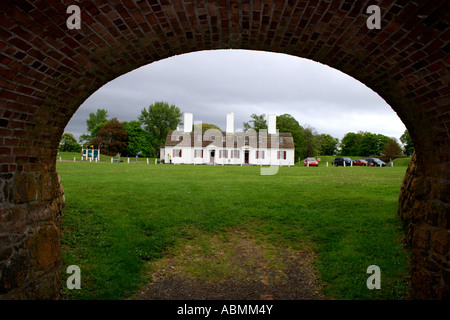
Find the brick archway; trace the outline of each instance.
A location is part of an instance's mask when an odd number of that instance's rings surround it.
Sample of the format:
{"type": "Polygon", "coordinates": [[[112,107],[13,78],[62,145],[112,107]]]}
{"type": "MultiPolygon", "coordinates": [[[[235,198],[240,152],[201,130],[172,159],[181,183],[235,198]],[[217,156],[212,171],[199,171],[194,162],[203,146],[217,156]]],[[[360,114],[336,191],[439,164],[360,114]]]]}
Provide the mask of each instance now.
{"type": "Polygon", "coordinates": [[[449,2],[422,1],[418,2],[397,0],[357,1],[342,0],[314,1],[249,1],[217,0],[202,1],[164,0],[155,1],[123,0],[108,1],[82,0],[75,3],[81,8],[81,29],[69,30],[66,25],[68,5],[57,1],[26,0],[16,1],[7,0],[0,3],[0,143],[0,298],[57,298],[60,285],[60,219],[64,198],[55,168],[58,143],[68,121],[85,99],[105,83],[140,66],[175,55],[199,50],[233,48],[261,50],[284,53],[311,59],[331,66],[361,81],[375,91],[389,103],[408,128],[416,146],[415,161],[410,165],[403,184],[399,204],[399,213],[405,223],[405,230],[412,248],[412,286],[418,298],[450,298],[450,185],[449,181],[450,161],[449,16],[449,2]],[[382,11],[381,29],[368,30],[366,8],[377,3],[382,11]]]}

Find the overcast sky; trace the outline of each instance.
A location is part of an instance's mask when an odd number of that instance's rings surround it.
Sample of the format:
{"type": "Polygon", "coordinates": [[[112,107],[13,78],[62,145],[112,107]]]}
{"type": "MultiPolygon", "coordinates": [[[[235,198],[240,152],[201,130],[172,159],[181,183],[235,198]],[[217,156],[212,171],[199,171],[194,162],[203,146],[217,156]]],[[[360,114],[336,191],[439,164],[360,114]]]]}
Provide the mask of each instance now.
{"type": "Polygon", "coordinates": [[[327,133],[340,139],[348,132],[365,131],[382,134],[399,139],[406,128],[391,107],[377,94],[363,84],[339,71],[313,61],[282,54],[239,50],[216,50],[191,53],[173,57],[144,66],[107,83],[84,102],[68,124],[64,132],[72,132],[78,140],[81,134],[87,133],[86,120],[90,114],[100,108],[107,109],[110,118],[116,117],[121,121],[137,120],[142,109],[157,101],[164,101],[179,107],[181,111],[193,113],[194,120],[218,125],[222,130],[226,130],[226,114],[231,112],[235,113],[235,129],[243,129],[242,123],[249,121],[251,113],[262,114],[290,114],[303,126],[310,126],[316,129],[318,133],[327,133]]]}

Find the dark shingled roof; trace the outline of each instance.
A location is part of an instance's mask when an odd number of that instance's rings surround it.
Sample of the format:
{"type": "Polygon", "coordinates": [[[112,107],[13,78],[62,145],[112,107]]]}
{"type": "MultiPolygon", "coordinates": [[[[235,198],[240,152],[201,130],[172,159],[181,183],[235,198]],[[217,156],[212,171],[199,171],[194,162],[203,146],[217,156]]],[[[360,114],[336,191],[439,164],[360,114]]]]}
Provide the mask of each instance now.
{"type": "MultiPolygon", "coordinates": [[[[239,148],[245,145],[264,148],[271,148],[272,142],[276,142],[272,139],[277,139],[277,135],[273,135],[265,133],[260,135],[255,132],[236,132],[232,134],[228,134],[224,132],[217,131],[217,133],[211,132],[211,130],[202,132],[202,137],[201,141],[198,141],[199,134],[196,132],[186,133],[182,131],[177,131],[171,130],[167,136],[165,146],[196,147],[205,147],[211,145],[211,144],[218,147],[226,147],[227,145],[235,148],[239,148]],[[248,142],[245,142],[245,136],[248,136],[248,142]],[[215,136],[215,140],[211,140],[211,136],[215,136]],[[224,142],[222,137],[227,137],[224,142]],[[177,142],[177,136],[179,139],[177,142]],[[237,142],[235,139],[237,136],[237,142]]],[[[290,148],[294,148],[294,143],[292,135],[290,132],[280,132],[278,136],[283,138],[282,143],[278,142],[278,148],[288,149],[290,148]]]]}

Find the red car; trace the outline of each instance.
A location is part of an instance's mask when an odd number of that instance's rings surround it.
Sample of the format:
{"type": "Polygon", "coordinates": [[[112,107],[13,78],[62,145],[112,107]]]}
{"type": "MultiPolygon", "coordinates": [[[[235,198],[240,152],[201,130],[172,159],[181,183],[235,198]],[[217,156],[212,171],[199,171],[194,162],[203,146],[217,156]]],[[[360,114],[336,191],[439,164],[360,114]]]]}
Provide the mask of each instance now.
{"type": "Polygon", "coordinates": [[[368,162],[364,160],[360,159],[356,160],[354,160],[353,163],[353,165],[360,166],[367,166],[368,162]]]}
{"type": "Polygon", "coordinates": [[[314,158],[306,158],[304,161],[304,166],[314,166],[318,167],[319,165],[318,161],[314,158]]]}

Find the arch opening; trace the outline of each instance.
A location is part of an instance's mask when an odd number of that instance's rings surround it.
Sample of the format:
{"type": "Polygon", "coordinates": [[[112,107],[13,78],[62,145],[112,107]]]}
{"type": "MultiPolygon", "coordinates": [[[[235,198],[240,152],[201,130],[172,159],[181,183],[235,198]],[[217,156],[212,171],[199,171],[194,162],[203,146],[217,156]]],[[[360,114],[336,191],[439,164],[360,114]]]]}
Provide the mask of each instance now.
{"type": "MultiPolygon", "coordinates": [[[[92,99],[90,112],[94,112],[98,106],[104,107],[109,104],[102,103],[105,101],[110,101],[114,100],[119,107],[125,103],[120,100],[120,96],[126,95],[127,97],[131,95],[137,95],[139,90],[133,91],[133,94],[132,94],[126,89],[127,83],[126,85],[127,80],[129,82],[133,81],[133,75],[134,71],[129,73],[124,77],[124,81],[113,81],[117,83],[111,82],[98,91],[104,89],[104,93],[103,98],[98,98],[92,99]],[[104,96],[109,92],[113,92],[115,93],[119,91],[119,94],[114,94],[114,99],[109,100],[104,96]]],[[[194,111],[195,118],[201,117],[208,111],[205,106],[212,106],[208,109],[211,109],[219,113],[218,117],[220,120],[222,112],[224,114],[230,111],[236,111],[234,110],[224,110],[220,107],[215,108],[211,105],[214,100],[218,100],[222,101],[222,98],[216,96],[219,94],[216,92],[213,100],[205,102],[203,106],[197,108],[198,112],[194,111]]],[[[208,70],[211,70],[211,65],[215,65],[221,60],[224,64],[223,69],[230,70],[229,61],[226,60],[224,55],[219,54],[218,60],[209,60],[205,58],[205,56],[200,54],[199,56],[200,62],[196,63],[204,63],[208,65],[208,70]]],[[[144,81],[141,77],[142,73],[147,77],[153,77],[159,81],[160,81],[161,77],[161,73],[158,73],[159,68],[148,68],[150,73],[144,73],[142,69],[135,78],[139,78],[139,82],[141,85],[144,81]]],[[[177,79],[177,83],[179,82],[181,88],[187,84],[192,84],[193,79],[189,79],[183,78],[176,73],[174,74],[166,75],[167,78],[172,79],[177,79]]],[[[184,59],[181,64],[176,64],[171,67],[173,69],[178,70],[184,65],[195,65],[191,68],[197,70],[197,64],[193,62],[192,56],[189,60],[184,59]]],[[[179,98],[171,100],[169,101],[175,101],[176,105],[180,106],[183,110],[191,112],[193,111],[192,109],[183,107],[185,104],[189,105],[189,101],[186,101],[186,98],[183,99],[179,98]],[[184,103],[176,103],[178,101],[184,101],[184,103]]],[[[326,87],[327,85],[326,79],[323,79],[324,75],[318,76],[320,68],[314,69],[309,72],[317,75],[317,82],[326,87]]],[[[275,111],[281,115],[285,113],[290,112],[287,106],[281,106],[275,110],[270,108],[260,111],[266,113],[270,113],[265,110],[275,111]]],[[[347,86],[352,84],[356,82],[356,80],[352,80],[347,83],[341,77],[341,73],[336,71],[332,71],[335,76],[337,77],[336,82],[344,82],[347,86]]],[[[242,67],[237,67],[238,70],[245,73],[251,73],[257,79],[259,79],[259,75],[255,75],[252,73],[256,72],[250,67],[245,69],[242,67]]],[[[172,90],[176,92],[179,88],[175,84],[170,81],[168,81],[171,88],[166,96],[174,97],[173,96],[172,90]]],[[[131,117],[126,120],[130,121],[138,117],[138,113],[134,113],[129,109],[127,109],[128,116],[131,117]]],[[[289,60],[287,67],[291,68],[295,68],[295,64],[291,62],[297,60],[303,60],[295,57],[289,60]]],[[[267,65],[271,60],[267,57],[266,59],[262,59],[260,63],[265,66],[265,72],[272,69],[266,69],[267,65]]],[[[271,76],[277,79],[281,78],[278,74],[283,74],[283,70],[279,70],[279,73],[274,72],[269,72],[271,76]]],[[[352,121],[347,119],[347,121],[343,122],[335,121],[338,122],[340,127],[348,128],[348,124],[352,121]]],[[[151,101],[156,100],[161,97],[165,97],[165,95],[160,95],[154,98],[147,98],[143,99],[144,103],[148,103],[149,99],[151,101]]],[[[197,92],[190,93],[196,97],[189,100],[195,100],[195,102],[190,102],[191,107],[196,105],[196,99],[199,93],[197,92]]],[[[226,87],[221,89],[227,92],[234,91],[234,86],[224,86],[226,87]]],[[[347,114],[350,114],[351,108],[349,107],[347,108],[344,106],[342,111],[347,114]]],[[[205,83],[209,83],[213,81],[214,77],[208,77],[205,79],[205,83]]],[[[185,66],[182,72],[188,74],[192,71],[185,66]]],[[[248,151],[245,152],[243,157],[244,161],[248,162],[248,151]]],[[[286,88],[284,83],[280,84],[283,88],[283,92],[293,89],[291,88],[286,88]]],[[[159,86],[157,90],[158,93],[165,92],[163,86],[159,86]]],[[[243,120],[248,120],[248,118],[253,111],[248,110],[246,116],[243,120]]],[[[128,103],[128,98],[126,102],[130,105],[137,105],[146,106],[141,103],[128,103]]],[[[377,97],[383,103],[383,107],[389,109],[391,108],[383,102],[381,98],[377,97]]],[[[228,83],[227,74],[221,74],[222,77],[226,79],[224,82],[228,83]]],[[[206,89],[204,83],[199,91],[200,92],[204,92],[206,89]]],[[[197,71],[195,77],[202,77],[201,71],[197,71]]],[[[246,83],[251,83],[256,84],[255,82],[248,79],[245,79],[246,83]]],[[[364,129],[364,125],[359,123],[357,128],[364,129]]],[[[261,89],[258,93],[266,92],[268,89],[261,89]]],[[[214,151],[210,151],[212,159],[215,156],[214,151]]],[[[303,77],[309,78],[306,72],[303,72],[303,77]]],[[[144,87],[154,88],[154,86],[148,84],[144,87]]],[[[167,73],[167,64],[164,68],[160,67],[167,73]]],[[[265,96],[261,97],[257,97],[261,100],[266,100],[265,96]]],[[[217,121],[205,121],[208,122],[217,124],[217,121]]],[[[225,128],[225,124],[221,123],[220,127],[225,128]]],[[[298,108],[300,111],[304,111],[300,105],[298,108]]],[[[135,84],[128,84],[128,85],[135,88],[135,84]]],[[[367,87],[362,88],[366,91],[370,91],[367,87]]],[[[321,166],[325,166],[325,161],[324,159],[321,166]]],[[[313,64],[319,65],[314,62],[308,62],[312,65],[313,64]]],[[[253,55],[252,59],[254,60],[257,58],[253,55]]],[[[85,121],[85,116],[82,117],[83,122],[85,121]]],[[[397,132],[402,133],[403,128],[397,132]]],[[[390,115],[391,114],[395,115],[390,109],[390,115]]],[[[181,198],[176,202],[181,203],[181,198]]],[[[219,53],[217,50],[211,53],[219,53]]],[[[238,63],[235,59],[232,63],[238,63]]],[[[136,111],[140,111],[138,107],[136,107],[136,111]]],[[[307,90],[303,89],[307,92],[309,92],[312,90],[307,90]]],[[[241,86],[238,84],[234,84],[238,87],[241,86]]],[[[130,160],[134,163],[134,158],[130,160]]],[[[278,91],[278,96],[282,96],[281,95],[278,91]]],[[[320,67],[325,69],[324,65],[320,67]]],[[[67,198],[67,189],[66,191],[66,200],[67,198]]],[[[272,68],[277,70],[278,67],[272,68]]],[[[97,91],[92,97],[98,93],[97,91]]],[[[219,157],[219,153],[217,153],[217,157],[219,157]]],[[[299,188],[304,186],[299,185],[299,188]]],[[[234,74],[232,70],[230,73],[234,74]]],[[[103,160],[107,162],[110,160],[103,160]]],[[[271,86],[272,82],[268,85],[271,86]]],[[[373,119],[370,120],[374,123],[373,119]]],[[[169,58],[170,60],[175,58],[169,58]]],[[[317,83],[313,84],[317,86],[317,83]]],[[[394,191],[398,193],[398,190],[394,191]]],[[[247,64],[249,62],[245,61],[247,64]]],[[[345,76],[347,78],[351,77],[345,76]]],[[[157,203],[155,200],[155,205],[157,203]]],[[[331,168],[331,162],[330,165],[331,168]]]]}

